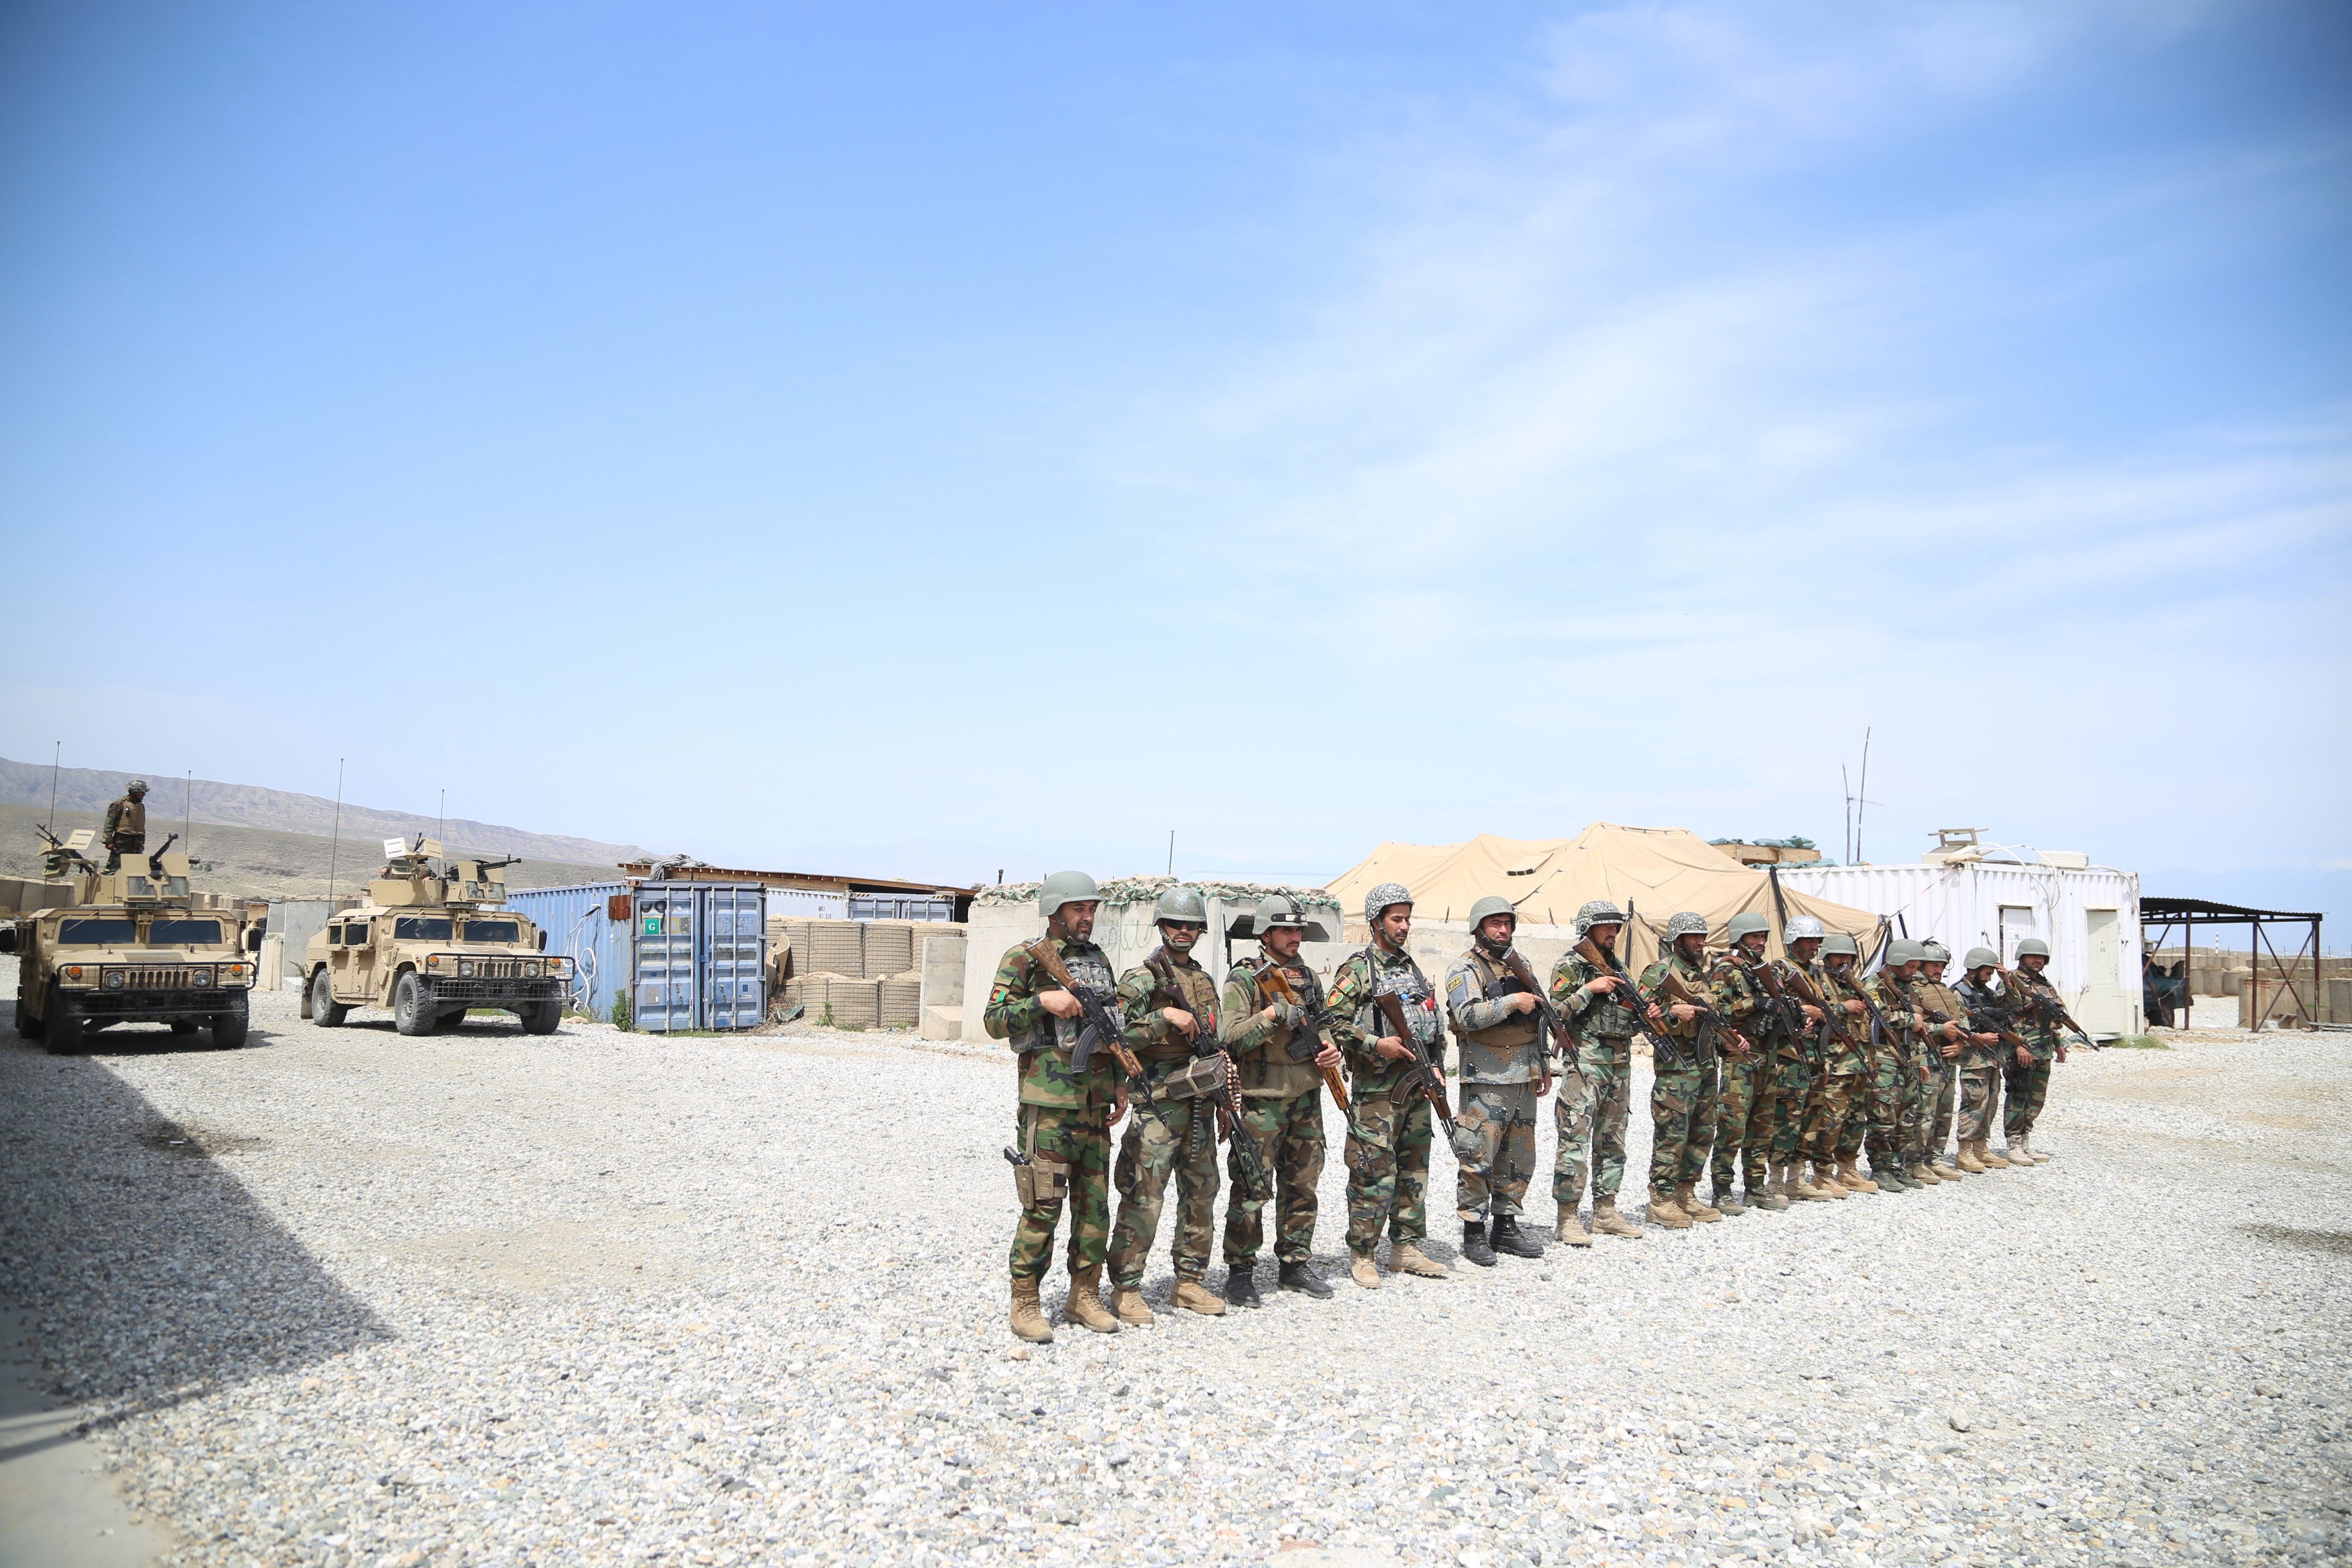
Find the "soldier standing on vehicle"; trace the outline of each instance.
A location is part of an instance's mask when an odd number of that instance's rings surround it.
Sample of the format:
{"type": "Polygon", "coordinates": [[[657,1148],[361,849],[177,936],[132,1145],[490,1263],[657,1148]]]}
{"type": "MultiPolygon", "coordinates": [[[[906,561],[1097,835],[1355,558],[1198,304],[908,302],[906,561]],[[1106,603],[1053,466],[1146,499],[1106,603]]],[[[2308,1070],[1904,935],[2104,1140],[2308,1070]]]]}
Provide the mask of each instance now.
{"type": "MultiPolygon", "coordinates": [[[[1687,1059],[1684,1065],[1654,1060],[1651,1107],[1654,1131],[1648,1218],[1671,1229],[1720,1221],[1727,1211],[1699,1197],[1696,1184],[1706,1172],[1717,1131],[1719,1100],[1718,1053],[1728,1049],[1729,1036],[1718,1027],[1703,1059],[1698,1047],[1707,1030],[1701,1003],[1667,1001],[1657,990],[1672,975],[1691,995],[1706,1001],[1711,990],[1705,952],[1707,925],[1704,915],[1686,910],[1671,915],[1665,930],[1665,952],[1641,975],[1642,988],[1663,1005],[1667,1016],[1660,1029],[1679,1043],[1687,1059]]],[[[1735,1203],[1727,1212],[1742,1212],[1735,1203]]]]}
{"type": "Polygon", "coordinates": [[[1426,1233],[1425,1194],[1433,1115],[1424,1094],[1398,1092],[1416,1059],[1415,1048],[1394,1032],[1377,1004],[1380,996],[1393,996],[1419,1047],[1433,1061],[1443,1048],[1433,989],[1408,951],[1413,902],[1407,889],[1393,882],[1377,885],[1366,896],[1364,914],[1371,936],[1368,946],[1344,962],[1334,977],[1328,1005],[1334,1036],[1348,1061],[1351,1101],[1346,1150],[1351,1278],[1360,1287],[1377,1289],[1381,1282],[1373,1254],[1384,1228],[1390,1237],[1390,1268],[1420,1278],[1447,1279],[1448,1271],[1422,1250],[1426,1233]]]}
{"type": "Polygon", "coordinates": [[[1498,1253],[1538,1258],[1546,1248],[1541,1237],[1520,1230],[1517,1221],[1536,1163],[1536,1102],[1551,1090],[1551,1072],[1541,1049],[1532,972],[1511,949],[1517,916],[1508,900],[1493,895],[1480,899],[1470,910],[1473,943],[1445,976],[1446,1005],[1459,1045],[1457,1138],[1475,1149],[1460,1162],[1457,1173],[1457,1215],[1464,1226],[1463,1257],[1476,1266],[1492,1267],[1498,1253]]]}
{"type": "MultiPolygon", "coordinates": [[[[1549,979],[1549,994],[1574,1038],[1585,1082],[1584,1104],[1572,1112],[1565,1097],[1555,1106],[1559,1135],[1555,1162],[1554,1196],[1560,1211],[1562,1239],[1567,1239],[1568,1219],[1580,1203],[1589,1170],[1593,1194],[1594,1232],[1637,1240],[1643,1233],[1617,1212],[1616,1197],[1622,1184],[1632,1062],[1632,1037],[1640,1026],[1635,1012],[1616,993],[1621,983],[1612,973],[1572,949],[1558,962],[1549,979]]],[[[1627,917],[1607,900],[1595,900],[1580,908],[1571,928],[1580,944],[1587,938],[1615,963],[1614,944],[1627,917]]]]}
{"type": "MultiPolygon", "coordinates": [[[[1818,1096],[1822,1120],[1811,1138],[1809,1154],[1844,1193],[1877,1194],[1881,1184],[1861,1173],[1858,1163],[1872,1110],[1874,1067],[1887,1053],[1872,1045],[1868,1001],[1864,998],[1856,968],[1860,957],[1854,938],[1838,931],[1824,938],[1816,971],[1823,977],[1815,984],[1819,994],[1836,1015],[1840,1031],[1832,1037],[1825,1079],[1818,1096]]],[[[1890,1066],[1886,1087],[1890,1098],[1894,1089],[1890,1066]]]]}
{"type": "Polygon", "coordinates": [[[1199,1054],[1201,1045],[1216,1040],[1216,984],[1192,954],[1207,926],[1206,904],[1198,889],[1178,886],[1161,894],[1154,911],[1161,944],[1119,980],[1118,993],[1129,1044],[1145,1068],[1146,1099],[1129,1125],[1112,1173],[1119,1201],[1107,1262],[1113,1280],[1112,1311],[1124,1323],[1142,1327],[1155,1321],[1139,1290],[1171,1175],[1176,1185],[1178,1212],[1173,1240],[1174,1306],[1203,1315],[1222,1315],[1227,1303],[1203,1285],[1211,1250],[1217,1189],[1217,1113],[1223,1101],[1223,1081],[1232,1064],[1222,1053],[1199,1054]]]}
{"type": "Polygon", "coordinates": [[[1262,1306],[1253,1274],[1264,1235],[1264,1212],[1271,1200],[1277,1208],[1276,1250],[1280,1288],[1322,1300],[1333,1292],[1309,1264],[1318,1210],[1317,1186],[1325,1161],[1321,1068],[1341,1067],[1339,1047],[1320,1039],[1309,1059],[1295,1059],[1290,1047],[1295,1037],[1315,1035],[1306,1012],[1320,987],[1299,954],[1308,921],[1302,903],[1286,894],[1271,894],[1262,901],[1254,921],[1261,954],[1237,962],[1227,975],[1223,1011],[1224,1045],[1240,1070],[1244,1124],[1233,1135],[1255,1140],[1271,1191],[1245,1191],[1238,1162],[1232,1163],[1223,1247],[1228,1271],[1224,1297],[1230,1306],[1262,1306]],[[1281,968],[1293,1000],[1284,999],[1264,975],[1272,965],[1281,968]]]}
{"type": "MultiPolygon", "coordinates": [[[[1813,1107],[1813,1095],[1820,1069],[1811,1058],[1824,1014],[1818,1006],[1799,1001],[1804,1033],[1797,1037],[1783,1029],[1780,1041],[1780,1059],[1776,1071],[1772,1157],[1782,1191],[1794,1200],[1822,1201],[1846,1196],[1843,1191],[1808,1177],[1805,1162],[1800,1158],[1799,1147],[1813,1107]]],[[[1816,917],[1801,915],[1789,921],[1782,934],[1788,957],[1772,963],[1783,990],[1793,990],[1792,973],[1799,974],[1818,992],[1821,973],[1815,959],[1827,933],[1816,917]]]]}
{"type": "Polygon", "coordinates": [[[101,845],[109,853],[103,870],[110,875],[119,870],[123,854],[143,854],[145,842],[145,810],[143,802],[150,786],[144,779],[133,778],[127,783],[124,795],[108,805],[101,832],[101,845]]]}
{"type": "Polygon", "coordinates": [[[1923,1095],[1923,1141],[1935,1173],[1948,1183],[1963,1177],[1952,1148],[1958,1105],[1958,1061],[1969,1043],[1960,1000],[1943,981],[1950,955],[1948,948],[1931,938],[1919,942],[1920,963],[1906,989],[1912,996],[1926,1031],[1929,1082],[1923,1095]],[[1944,1015],[1939,1020],[1929,1014],[1944,1015]]]}
{"type": "Polygon", "coordinates": [[[1915,1191],[1944,1181],[1928,1163],[1925,1142],[1932,1048],[1926,1039],[1926,1026],[1913,1001],[1910,984],[1919,963],[1919,944],[1905,938],[1890,941],[1883,964],[1865,984],[1889,1032],[1884,1065],[1892,1076],[1892,1110],[1883,1125],[1874,1101],[1867,1135],[1873,1178],[1886,1185],[1890,1178],[1915,1191]]]}
{"type": "Polygon", "coordinates": [[[1953,990],[1969,1015],[1968,1043],[1959,1058],[1959,1169],[1971,1174],[2008,1168],[2011,1163],[1988,1147],[1991,1121],[1997,1104],[2004,1055],[2000,1031],[2010,1027],[2005,1002],[1990,982],[2000,964],[1997,952],[1979,945],[1967,952],[1964,976],[1953,990]]]}
{"type": "Polygon", "coordinates": [[[1064,1315],[1097,1332],[1117,1332],[1120,1325],[1099,1296],[1100,1274],[1108,1245],[1109,1131],[1127,1112],[1127,1095],[1115,1058],[1104,1041],[1082,1073],[1073,1068],[1073,1052],[1085,1028],[1082,1003],[1050,973],[1043,954],[1052,952],[1076,984],[1108,994],[1115,987],[1108,958],[1091,940],[1099,900],[1097,884],[1084,872],[1063,871],[1045,878],[1038,897],[1047,931],[1038,942],[1008,949],[998,968],[982,1016],[986,1031],[1019,1054],[1018,1147],[1012,1152],[1022,1210],[1010,1254],[1012,1331],[1024,1340],[1047,1343],[1054,1335],[1040,1309],[1038,1285],[1049,1268],[1055,1234],[1066,1199],[1072,1210],[1066,1260],[1071,1281],[1064,1315]]]}
{"type": "Polygon", "coordinates": [[[1727,1215],[1753,1208],[1776,1213],[1789,1208],[1790,1200],[1775,1187],[1770,1176],[1770,1152],[1774,1132],[1776,1056],[1773,1047],[1778,1026],[1771,1001],[1758,974],[1769,939],[1769,923],[1762,914],[1743,912],[1733,915],[1726,927],[1728,950],[1708,971],[1709,986],[1724,1026],[1742,1037],[1747,1048],[1726,1058],[1722,1063],[1715,1146],[1710,1164],[1714,1206],[1727,1215]],[[1744,1194],[1734,1194],[1734,1175],[1744,1175],[1744,1194]]]}
{"type": "Polygon", "coordinates": [[[2039,938],[2026,938],[2019,943],[2017,969],[2008,972],[2005,988],[2028,1046],[2003,1058],[2005,1156],[2011,1165],[2048,1163],[2051,1157],[2030,1148],[2030,1134],[2046,1100],[2053,1062],[2063,1063],[2067,1056],[2055,1019],[2063,1004],[2045,973],[2051,955],[2047,943],[2039,938]]]}

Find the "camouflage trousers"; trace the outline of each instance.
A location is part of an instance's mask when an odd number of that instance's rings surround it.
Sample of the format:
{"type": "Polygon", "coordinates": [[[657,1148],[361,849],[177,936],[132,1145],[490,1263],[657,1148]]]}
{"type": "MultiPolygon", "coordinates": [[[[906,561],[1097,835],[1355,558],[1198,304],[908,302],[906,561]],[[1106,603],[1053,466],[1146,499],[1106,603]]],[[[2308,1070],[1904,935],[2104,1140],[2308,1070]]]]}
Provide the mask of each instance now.
{"type": "Polygon", "coordinates": [[[1417,1095],[1402,1103],[1388,1097],[1354,1098],[1349,1113],[1345,1156],[1349,1174],[1347,1245],[1352,1255],[1370,1257],[1385,1226],[1392,1243],[1418,1242],[1426,1238],[1425,1195],[1434,1116],[1425,1098],[1417,1095]]]}
{"type": "MultiPolygon", "coordinates": [[[[1848,1122],[1856,1122],[1863,1110],[1865,1074],[1856,1070],[1821,1070],[1812,1077],[1806,1092],[1804,1125],[1795,1154],[1820,1166],[1834,1163],[1848,1122]]],[[[1844,1062],[1834,1064],[1843,1069],[1844,1062]]]]}
{"type": "Polygon", "coordinates": [[[1023,1207],[1010,1253],[1010,1272],[1016,1278],[1042,1278],[1048,1272],[1055,1231],[1066,1201],[1072,1214],[1066,1261],[1071,1268],[1101,1264],[1106,1255],[1109,1230],[1108,1187],[1109,1139],[1107,1107],[1069,1108],[1024,1105],[1019,1108],[1017,1132],[1022,1150],[1066,1160],[1070,1164],[1067,1197],[1023,1207]]]}
{"type": "Polygon", "coordinates": [[[1193,1099],[1164,1101],[1148,1111],[1139,1108],[1122,1142],[1112,1175],[1119,1201],[1108,1258],[1114,1286],[1131,1289],[1140,1285],[1158,1229],[1168,1184],[1173,1176],[1179,1210],[1172,1247],[1174,1271],[1179,1280],[1202,1279],[1211,1255],[1217,1190],[1215,1106],[1213,1100],[1193,1099]],[[1199,1154],[1190,1152],[1195,1120],[1202,1123],[1199,1154]]]}
{"type": "Polygon", "coordinates": [[[1281,1262],[1305,1261],[1310,1257],[1318,1210],[1317,1188],[1326,1158],[1320,1082],[1313,1089],[1286,1099],[1244,1099],[1242,1121],[1233,1137],[1250,1136],[1269,1179],[1267,1191],[1250,1191],[1228,1152],[1229,1198],[1223,1237],[1223,1256],[1228,1266],[1248,1264],[1259,1255],[1264,1240],[1264,1213],[1271,1202],[1276,1208],[1276,1258],[1281,1262]]]}
{"type": "Polygon", "coordinates": [[[1460,1161],[1457,1171],[1457,1216],[1465,1224],[1483,1221],[1490,1211],[1496,1215],[1516,1215],[1523,1212],[1526,1193],[1536,1166],[1536,1084],[1525,1083],[1466,1083],[1460,1085],[1456,1139],[1475,1142],[1475,1153],[1460,1161]]]}
{"type": "Polygon", "coordinates": [[[1906,1150],[1909,1142],[1904,1120],[1905,1085],[1906,1071],[1893,1044],[1874,1045],[1866,1049],[1862,1103],[1840,1139],[1837,1152],[1841,1159],[1852,1159],[1867,1147],[1874,1167],[1898,1163],[1898,1151],[1906,1150]]]}
{"type": "Polygon", "coordinates": [[[1988,1138],[2000,1089],[1999,1068],[1995,1064],[1986,1063],[1979,1065],[1963,1065],[1958,1070],[1959,1107],[1958,1120],[1958,1135],[1962,1143],[1988,1138]]]}
{"type": "Polygon", "coordinates": [[[1873,1171],[1908,1164],[1919,1158],[1926,1089],[1918,1066],[1895,1050],[1889,1049],[1883,1063],[1873,1058],[1872,1108],[1866,1141],[1873,1171]],[[1882,1122],[1880,1107],[1883,1100],[1885,1108],[1882,1122]]]}
{"type": "Polygon", "coordinates": [[[1797,1159],[1817,1069],[1805,1059],[1782,1057],[1776,1064],[1773,1080],[1774,1124],[1771,1141],[1771,1162],[1776,1164],[1792,1163],[1797,1159]]]}
{"type": "Polygon", "coordinates": [[[1582,1078],[1572,1072],[1559,1080],[1555,1113],[1557,1139],[1553,1198],[1559,1205],[1580,1205],[1589,1173],[1595,1199],[1613,1199],[1622,1186],[1625,1163],[1625,1132],[1628,1120],[1632,1050],[1629,1037],[1595,1037],[1578,1043],[1582,1078]]]}
{"type": "Polygon", "coordinates": [[[1680,1184],[1696,1183],[1705,1173],[1716,1138],[1720,1097],[1718,1066],[1713,1059],[1700,1066],[1666,1068],[1656,1072],[1652,1088],[1653,1146],[1649,1185],[1654,1200],[1668,1195],[1680,1184]]]}
{"type": "Polygon", "coordinates": [[[1958,1075],[1957,1063],[1937,1054],[1932,1058],[1931,1077],[1923,1092],[1923,1153],[1932,1159],[1943,1157],[1950,1148],[1955,1126],[1958,1075]]]}
{"type": "Polygon", "coordinates": [[[1747,1058],[1726,1057],[1721,1063],[1717,1125],[1711,1164],[1713,1192],[1717,1196],[1728,1195],[1743,1168],[1748,1192],[1759,1194],[1766,1182],[1765,1169],[1775,1129],[1773,1119],[1776,1102],[1772,1084],[1777,1060],[1768,1054],[1751,1052],[1747,1058]]]}
{"type": "Polygon", "coordinates": [[[2003,1120],[2004,1135],[2010,1141],[2029,1135],[2045,1103],[2053,1066],[2052,1058],[2037,1058],[2030,1067],[2019,1068],[2012,1053],[2004,1060],[2003,1078],[2006,1093],[2003,1120]]]}

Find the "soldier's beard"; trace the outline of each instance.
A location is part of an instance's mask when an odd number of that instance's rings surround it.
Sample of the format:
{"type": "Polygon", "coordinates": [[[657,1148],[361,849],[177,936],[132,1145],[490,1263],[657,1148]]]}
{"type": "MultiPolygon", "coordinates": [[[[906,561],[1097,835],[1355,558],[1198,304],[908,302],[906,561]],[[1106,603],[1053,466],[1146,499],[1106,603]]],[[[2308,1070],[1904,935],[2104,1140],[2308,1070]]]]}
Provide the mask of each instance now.
{"type": "Polygon", "coordinates": [[[1499,960],[1508,952],[1512,944],[1509,939],[1498,941],[1490,939],[1483,934],[1475,934],[1473,939],[1480,950],[1492,959],[1499,960]]]}

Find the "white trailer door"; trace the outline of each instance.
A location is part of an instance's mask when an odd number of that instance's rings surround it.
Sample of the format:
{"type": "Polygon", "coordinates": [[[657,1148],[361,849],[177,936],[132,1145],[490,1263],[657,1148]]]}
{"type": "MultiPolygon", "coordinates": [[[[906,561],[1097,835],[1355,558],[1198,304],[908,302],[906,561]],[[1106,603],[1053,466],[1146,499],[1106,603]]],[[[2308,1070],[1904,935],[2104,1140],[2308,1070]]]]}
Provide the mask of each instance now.
{"type": "Polygon", "coordinates": [[[2133,1018],[2122,975],[2119,911],[2110,909],[2086,910],[2086,973],[2080,999],[2073,1010],[2079,1024],[2095,1037],[2118,1037],[2131,1031],[2133,1018]]]}
{"type": "Polygon", "coordinates": [[[1999,951],[2003,967],[2013,968],[2017,962],[2017,947],[2021,941],[2037,934],[2033,910],[2031,907],[2003,904],[1999,909],[1999,951]]]}

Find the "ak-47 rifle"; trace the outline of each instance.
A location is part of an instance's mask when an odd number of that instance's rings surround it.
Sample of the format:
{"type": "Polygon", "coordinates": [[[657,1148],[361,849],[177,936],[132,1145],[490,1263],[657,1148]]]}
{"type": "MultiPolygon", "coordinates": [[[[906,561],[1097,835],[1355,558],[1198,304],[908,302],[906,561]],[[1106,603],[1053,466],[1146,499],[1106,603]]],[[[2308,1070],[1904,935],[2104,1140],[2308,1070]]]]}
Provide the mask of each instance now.
{"type": "Polygon", "coordinates": [[[1653,993],[1667,1006],[1678,1004],[1693,1006],[1700,1010],[1699,1030],[1693,1045],[1692,1056],[1701,1066],[1716,1058],[1715,1037],[1721,1025],[1720,1016],[1712,1001],[1703,998],[1692,990],[1670,963],[1662,975],[1653,993]]]}
{"type": "Polygon", "coordinates": [[[1822,1014],[1822,1021],[1814,1038],[1815,1047],[1813,1060],[1822,1061],[1830,1051],[1833,1038],[1843,1039],[1850,1047],[1858,1046],[1843,1021],[1848,1015],[1842,1003],[1831,1001],[1815,989],[1802,968],[1792,963],[1788,975],[1796,991],[1798,1002],[1816,1008],[1822,1014]]]}
{"type": "Polygon", "coordinates": [[[1685,1068],[1695,1065],[1689,1054],[1666,1032],[1660,1029],[1648,1019],[1648,1013],[1656,1004],[1617,963],[1613,954],[1588,935],[1574,949],[1578,955],[1618,982],[1618,988],[1628,997],[1639,1028],[1652,1044],[1654,1058],[1685,1068]]]}
{"type": "MultiPolygon", "coordinates": [[[[1205,1008],[1176,984],[1173,965],[1166,960],[1163,950],[1157,950],[1145,959],[1145,967],[1159,982],[1148,999],[1168,998],[1167,1005],[1192,1015],[1196,1026],[1190,1042],[1196,1061],[1217,1058],[1222,1062],[1222,1094],[1213,1100],[1214,1121],[1220,1140],[1230,1142],[1235,1165],[1251,1191],[1264,1189],[1264,1168],[1257,1146],[1243,1123],[1237,1069],[1220,1041],[1220,1030],[1213,999],[1205,1008]]],[[[1195,1113],[1189,1126],[1187,1158],[1198,1158],[1211,1118],[1195,1113]]],[[[1156,1104],[1158,1100],[1147,1096],[1147,1103],[1156,1104]]]]}
{"type": "Polygon", "coordinates": [[[1552,1060],[1557,1041],[1557,1053],[1565,1058],[1570,1068],[1582,1078],[1580,1058],[1574,1037],[1568,1029],[1567,1023],[1537,980],[1524,955],[1514,947],[1507,952],[1507,969],[1536,1000],[1539,1059],[1546,1079],[1553,1077],[1552,1060]]]}
{"type": "Polygon", "coordinates": [[[1800,1042],[1809,1038],[1799,1003],[1780,983],[1777,968],[1769,960],[1753,960],[1740,955],[1745,950],[1734,947],[1735,961],[1759,981],[1770,1002],[1773,1016],[1780,1029],[1800,1042]]]}
{"type": "MultiPolygon", "coordinates": [[[[1319,985],[1309,970],[1305,994],[1293,984],[1284,965],[1270,956],[1254,973],[1262,987],[1297,1010],[1299,1020],[1286,1048],[1293,1062],[1310,1062],[1320,1054],[1331,1021],[1319,985]]],[[[1336,1066],[1317,1068],[1340,1113],[1349,1111],[1349,1102],[1343,1079],[1336,1066]]]]}
{"type": "Polygon", "coordinates": [[[2043,1025],[2055,1030],[2061,1028],[2071,1032],[2085,1046],[2095,1050],[2102,1049],[2074,1019],[2053,990],[2041,984],[2021,980],[2014,971],[2000,970],[2005,993],[2019,999],[2043,1025]]]}
{"type": "Polygon", "coordinates": [[[1424,1096],[1451,1135],[1456,1122],[1447,1097],[1443,1072],[1412,1029],[1398,996],[1393,993],[1381,993],[1375,997],[1375,1006],[1391,1032],[1411,1053],[1410,1064],[1396,1086],[1396,1097],[1405,1100],[1417,1093],[1424,1096]]]}
{"type": "Polygon", "coordinates": [[[1080,1003],[1086,1026],[1073,1047],[1070,1065],[1074,1073],[1084,1074],[1089,1068],[1095,1048],[1109,1050],[1129,1081],[1141,1076],[1141,1064],[1124,1041],[1124,1032],[1118,1020],[1116,996],[1079,985],[1053,947],[1051,935],[1038,939],[1024,950],[1055,982],[1080,1003]]]}

